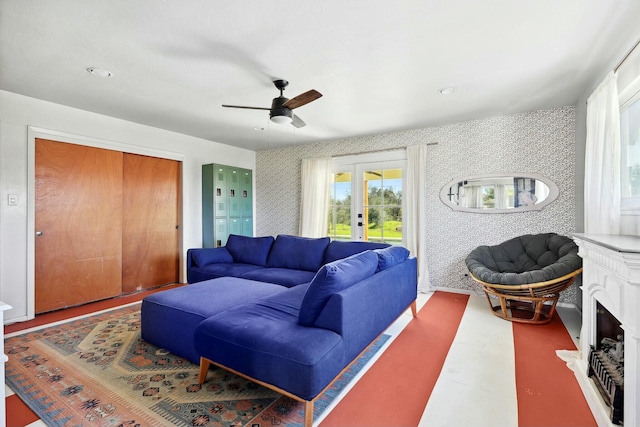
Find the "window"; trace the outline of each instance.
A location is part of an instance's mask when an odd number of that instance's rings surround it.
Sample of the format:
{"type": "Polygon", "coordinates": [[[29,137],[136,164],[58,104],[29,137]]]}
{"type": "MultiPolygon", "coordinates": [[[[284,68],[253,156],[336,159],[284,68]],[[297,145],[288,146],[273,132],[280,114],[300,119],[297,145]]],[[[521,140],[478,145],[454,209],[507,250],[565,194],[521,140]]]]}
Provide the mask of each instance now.
{"type": "Polygon", "coordinates": [[[640,177],[640,98],[620,112],[620,141],[622,148],[620,155],[622,163],[620,171],[622,183],[621,189],[622,201],[622,206],[627,207],[640,207],[640,177]]]}
{"type": "Polygon", "coordinates": [[[640,96],[639,92],[632,100],[622,107],[620,116],[621,134],[620,132],[621,144],[621,206],[627,210],[640,210],[640,96]]]}

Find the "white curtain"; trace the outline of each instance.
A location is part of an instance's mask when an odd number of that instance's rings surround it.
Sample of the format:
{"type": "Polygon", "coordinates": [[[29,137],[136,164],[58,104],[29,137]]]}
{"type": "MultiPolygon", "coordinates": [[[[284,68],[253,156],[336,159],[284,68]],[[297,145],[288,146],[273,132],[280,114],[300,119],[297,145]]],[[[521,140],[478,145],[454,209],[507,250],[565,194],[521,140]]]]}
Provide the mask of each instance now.
{"type": "Polygon", "coordinates": [[[426,236],[427,236],[425,219],[426,211],[426,177],[427,145],[415,145],[407,147],[407,171],[406,186],[407,190],[406,201],[406,207],[407,211],[404,217],[405,234],[407,247],[413,256],[417,257],[418,267],[418,289],[422,292],[426,292],[430,286],[430,280],[426,256],[427,248],[426,236]]]}
{"type": "Polygon", "coordinates": [[[617,81],[617,75],[612,70],[588,99],[587,114],[587,129],[585,163],[585,232],[593,234],[618,234],[620,229],[620,120],[617,81]]]}
{"type": "Polygon", "coordinates": [[[329,202],[330,196],[331,162],[331,158],[318,158],[314,159],[302,159],[301,182],[301,197],[300,218],[299,235],[306,237],[322,237],[327,235],[329,202]]]}

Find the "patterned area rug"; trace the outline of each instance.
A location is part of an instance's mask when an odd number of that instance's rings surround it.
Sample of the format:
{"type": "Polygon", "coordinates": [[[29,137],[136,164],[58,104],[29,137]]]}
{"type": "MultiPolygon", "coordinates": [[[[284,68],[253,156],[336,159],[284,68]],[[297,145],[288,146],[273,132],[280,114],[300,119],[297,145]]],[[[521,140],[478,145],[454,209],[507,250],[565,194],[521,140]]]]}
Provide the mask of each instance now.
{"type": "MultiPolygon", "coordinates": [[[[5,340],[5,350],[9,357],[6,367],[6,382],[48,426],[72,426],[89,425],[112,426],[251,426],[301,426],[303,421],[303,405],[268,389],[218,368],[212,368],[204,385],[198,385],[198,366],[140,339],[140,304],[135,305],[18,335],[5,340]]],[[[385,335],[378,339],[372,347],[321,396],[316,400],[314,415],[315,420],[357,373],[383,345],[389,337],[385,335]]]]}

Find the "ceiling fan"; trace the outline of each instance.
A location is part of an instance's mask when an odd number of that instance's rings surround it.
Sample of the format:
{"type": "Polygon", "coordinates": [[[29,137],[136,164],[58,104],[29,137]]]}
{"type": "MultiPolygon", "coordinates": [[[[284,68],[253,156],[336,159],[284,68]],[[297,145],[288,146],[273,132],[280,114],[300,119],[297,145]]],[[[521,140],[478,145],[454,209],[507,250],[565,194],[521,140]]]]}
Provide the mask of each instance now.
{"type": "Polygon", "coordinates": [[[224,107],[262,110],[266,110],[270,111],[270,117],[271,121],[281,124],[289,123],[298,128],[306,126],[306,123],[291,111],[305,105],[323,96],[317,91],[312,89],[293,98],[289,99],[283,96],[283,92],[289,82],[281,79],[273,81],[276,88],[280,90],[280,96],[273,99],[271,108],[230,105],[221,105],[224,107]]]}

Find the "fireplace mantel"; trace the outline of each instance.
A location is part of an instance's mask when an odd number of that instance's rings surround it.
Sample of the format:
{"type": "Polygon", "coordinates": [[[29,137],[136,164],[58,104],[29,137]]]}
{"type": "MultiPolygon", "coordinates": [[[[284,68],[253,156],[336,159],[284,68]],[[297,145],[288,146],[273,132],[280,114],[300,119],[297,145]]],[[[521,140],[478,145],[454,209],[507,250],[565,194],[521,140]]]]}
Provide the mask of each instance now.
{"type": "Polygon", "coordinates": [[[576,375],[599,426],[610,425],[608,408],[605,408],[591,380],[587,378],[587,366],[590,345],[595,344],[596,338],[596,300],[600,303],[621,322],[624,333],[624,358],[625,362],[624,395],[624,426],[640,426],[640,350],[640,236],[574,234],[574,239],[579,248],[579,254],[583,259],[582,298],[582,326],[576,375]]]}

